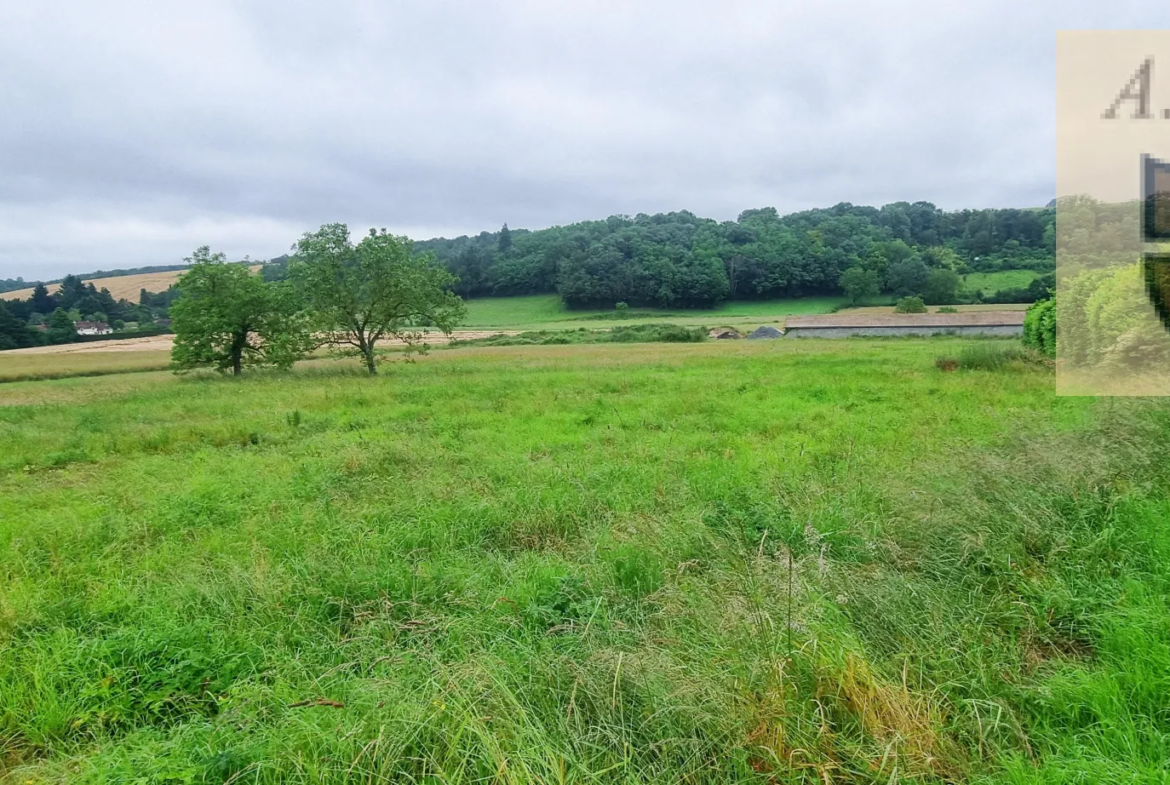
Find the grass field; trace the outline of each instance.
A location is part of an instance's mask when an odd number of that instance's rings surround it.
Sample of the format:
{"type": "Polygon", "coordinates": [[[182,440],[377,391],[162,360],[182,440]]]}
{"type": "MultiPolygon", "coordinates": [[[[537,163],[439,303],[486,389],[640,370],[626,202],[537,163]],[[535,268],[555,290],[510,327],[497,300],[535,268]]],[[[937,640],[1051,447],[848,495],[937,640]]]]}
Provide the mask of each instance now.
{"type": "Polygon", "coordinates": [[[986,295],[993,295],[996,291],[1006,289],[1027,288],[1035,278],[1041,274],[1031,270],[1006,270],[988,273],[973,272],[963,276],[963,288],[970,292],[981,291],[986,295]]]}
{"type": "MultiPolygon", "coordinates": [[[[668,310],[645,308],[632,309],[633,318],[618,319],[612,310],[566,310],[555,294],[501,298],[484,298],[469,301],[466,325],[469,329],[546,330],[562,330],[582,328],[597,329],[627,325],[650,324],[666,322],[683,326],[734,326],[742,331],[764,324],[782,325],[788,316],[828,313],[847,307],[847,299],[843,297],[817,297],[786,300],[728,302],[712,310],[668,310]]],[[[1025,309],[1028,305],[959,305],[957,310],[1006,310],[1025,309]]],[[[847,310],[861,312],[893,312],[893,306],[888,301],[879,305],[865,305],[847,310]]],[[[1003,273],[994,273],[987,276],[999,276],[1003,273]]],[[[994,287],[1002,288],[1011,282],[994,287]]]]}
{"type": "Polygon", "coordinates": [[[16,783],[530,783],[1165,782],[1170,749],[1170,501],[1170,407],[1159,401],[1055,398],[1051,368],[1012,361],[993,371],[939,371],[934,359],[1011,343],[931,339],[483,348],[442,351],[369,379],[328,361],[291,373],[223,379],[148,373],[0,385],[0,781],[16,783]]]}
{"type": "Polygon", "coordinates": [[[0,352],[0,383],[23,380],[53,379],[80,376],[94,376],[166,369],[170,362],[170,351],[135,351],[107,352],[78,350],[71,352],[48,355],[17,352],[0,352]]]}
{"type": "Polygon", "coordinates": [[[847,299],[840,297],[819,297],[790,300],[731,302],[710,310],[633,308],[633,318],[618,319],[613,310],[566,310],[556,294],[501,298],[481,298],[468,301],[468,313],[465,325],[471,329],[548,330],[575,329],[579,327],[602,328],[623,325],[668,322],[685,326],[752,325],[781,322],[788,315],[827,313],[844,304],[847,299]]]}

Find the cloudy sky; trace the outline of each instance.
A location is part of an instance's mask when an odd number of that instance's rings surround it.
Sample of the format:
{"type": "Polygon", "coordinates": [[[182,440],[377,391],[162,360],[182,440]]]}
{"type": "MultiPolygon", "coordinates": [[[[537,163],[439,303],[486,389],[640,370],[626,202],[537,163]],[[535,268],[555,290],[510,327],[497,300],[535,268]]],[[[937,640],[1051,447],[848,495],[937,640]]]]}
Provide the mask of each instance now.
{"type": "Polygon", "coordinates": [[[417,238],[478,232],[502,225],[535,228],[610,215],[687,209],[709,218],[732,219],[745,208],[773,205],[783,212],[845,201],[868,204],[925,199],[947,208],[1042,205],[1053,196],[1054,33],[1058,28],[1170,28],[1170,9],[1149,0],[980,0],[976,2],[789,2],[785,0],[579,0],[313,0],[0,0],[0,277],[53,278],[65,273],[177,262],[202,243],[235,257],[266,258],[284,253],[302,232],[339,219],[358,229],[376,225],[417,238]]]}

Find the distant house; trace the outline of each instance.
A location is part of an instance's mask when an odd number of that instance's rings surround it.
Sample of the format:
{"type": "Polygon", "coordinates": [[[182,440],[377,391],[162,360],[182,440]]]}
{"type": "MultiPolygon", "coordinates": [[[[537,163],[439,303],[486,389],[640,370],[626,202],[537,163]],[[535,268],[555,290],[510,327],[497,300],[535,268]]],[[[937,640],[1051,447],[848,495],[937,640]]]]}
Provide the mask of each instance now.
{"type": "Polygon", "coordinates": [[[74,327],[79,335],[107,335],[113,332],[110,326],[104,322],[79,321],[74,323],[74,327]]]}
{"type": "Polygon", "coordinates": [[[859,336],[920,336],[941,335],[1022,336],[1025,311],[1012,311],[971,311],[959,313],[937,314],[842,313],[823,315],[790,317],[786,323],[785,337],[798,338],[839,338],[859,336]]]}
{"type": "Polygon", "coordinates": [[[171,320],[168,318],[159,318],[155,320],[155,325],[159,327],[168,328],[168,330],[171,326],[171,320]]]}

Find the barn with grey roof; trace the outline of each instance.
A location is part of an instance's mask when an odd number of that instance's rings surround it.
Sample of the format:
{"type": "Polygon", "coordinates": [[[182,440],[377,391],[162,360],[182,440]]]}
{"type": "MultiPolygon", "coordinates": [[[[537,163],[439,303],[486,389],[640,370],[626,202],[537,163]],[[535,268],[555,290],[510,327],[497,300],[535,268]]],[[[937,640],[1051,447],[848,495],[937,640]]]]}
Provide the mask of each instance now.
{"type": "Polygon", "coordinates": [[[1022,336],[1025,311],[973,311],[958,313],[933,314],[845,313],[790,317],[786,323],[785,338],[836,338],[855,337],[956,335],[973,336],[1022,336]]]}

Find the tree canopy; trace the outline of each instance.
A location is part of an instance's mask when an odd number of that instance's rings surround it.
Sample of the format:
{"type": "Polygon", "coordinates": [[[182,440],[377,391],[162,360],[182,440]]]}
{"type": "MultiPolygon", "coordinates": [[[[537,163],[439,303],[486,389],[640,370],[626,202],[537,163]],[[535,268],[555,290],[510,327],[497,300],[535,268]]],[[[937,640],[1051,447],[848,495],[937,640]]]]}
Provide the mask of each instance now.
{"type": "Polygon", "coordinates": [[[414,254],[409,239],[373,229],[356,245],[351,242],[348,227],[336,222],[304,235],[297,245],[295,254],[288,271],[325,341],[341,352],[361,356],[370,374],[376,374],[376,342],[389,337],[405,342],[409,350],[420,344],[423,336],[419,328],[432,325],[449,334],[465,313],[462,301],[451,289],[458,279],[436,263],[433,253],[414,254]]]}
{"type": "Polygon", "coordinates": [[[284,368],[290,366],[312,347],[306,321],[287,284],[269,283],[243,265],[227,263],[223,253],[211,253],[209,247],[200,247],[189,260],[191,267],[180,279],[177,285],[181,295],[171,308],[175,338],[172,354],[173,365],[180,370],[207,367],[239,375],[245,366],[268,365],[284,368]]]}
{"type": "Polygon", "coordinates": [[[3,300],[0,300],[0,350],[30,347],[37,343],[31,329],[21,320],[12,314],[3,300]]]}

